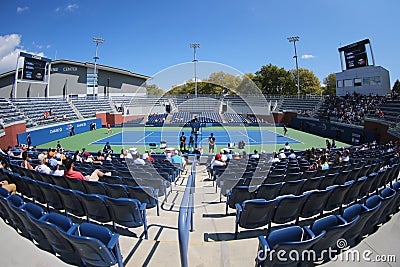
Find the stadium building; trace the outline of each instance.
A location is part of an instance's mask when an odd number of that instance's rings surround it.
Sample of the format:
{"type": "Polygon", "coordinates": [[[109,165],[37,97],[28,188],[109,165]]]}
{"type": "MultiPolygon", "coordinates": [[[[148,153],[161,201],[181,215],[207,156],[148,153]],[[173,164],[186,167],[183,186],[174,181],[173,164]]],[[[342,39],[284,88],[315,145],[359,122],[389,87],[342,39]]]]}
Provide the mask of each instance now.
{"type": "Polygon", "coordinates": [[[75,96],[86,96],[97,95],[101,96],[114,95],[124,95],[129,96],[146,94],[146,81],[152,77],[113,67],[102,65],[96,65],[98,76],[98,86],[94,87],[91,80],[91,76],[94,72],[94,63],[88,62],[82,62],[62,59],[51,62],[51,73],[49,81],[50,85],[48,91],[45,83],[29,82],[21,82],[23,69],[19,69],[18,78],[15,74],[15,70],[0,75],[0,97],[9,98],[7,97],[20,98],[36,97],[75,96]],[[13,91],[16,79],[17,81],[17,89],[13,91]]]}

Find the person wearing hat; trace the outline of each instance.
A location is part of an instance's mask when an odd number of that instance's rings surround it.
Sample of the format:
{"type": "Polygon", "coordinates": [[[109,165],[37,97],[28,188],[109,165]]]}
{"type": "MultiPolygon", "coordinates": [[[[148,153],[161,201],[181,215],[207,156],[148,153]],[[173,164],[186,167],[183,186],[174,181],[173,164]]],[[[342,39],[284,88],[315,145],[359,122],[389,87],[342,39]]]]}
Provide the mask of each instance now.
{"type": "Polygon", "coordinates": [[[50,174],[54,176],[63,176],[64,174],[64,170],[60,170],[60,166],[62,166],[62,163],[61,162],[53,161],[49,164],[50,166],[51,172],[50,174]]]}
{"type": "Polygon", "coordinates": [[[214,159],[212,161],[210,167],[212,170],[214,167],[215,166],[226,166],[226,162],[222,161],[222,157],[221,154],[216,154],[214,159]]]}
{"type": "Polygon", "coordinates": [[[40,173],[49,174],[51,173],[51,169],[46,165],[47,161],[47,155],[43,154],[40,154],[38,157],[38,159],[40,163],[40,165],[37,165],[35,168],[36,171],[40,173]]]}

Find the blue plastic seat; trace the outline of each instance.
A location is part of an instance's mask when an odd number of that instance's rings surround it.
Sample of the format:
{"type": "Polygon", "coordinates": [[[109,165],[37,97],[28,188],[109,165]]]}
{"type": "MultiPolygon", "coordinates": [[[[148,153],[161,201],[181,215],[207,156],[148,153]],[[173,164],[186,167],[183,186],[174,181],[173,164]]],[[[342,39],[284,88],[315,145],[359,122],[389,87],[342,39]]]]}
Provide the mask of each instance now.
{"type": "Polygon", "coordinates": [[[28,232],[26,228],[17,211],[19,208],[23,206],[24,202],[23,198],[22,198],[18,195],[14,194],[7,197],[7,201],[9,208],[8,210],[10,218],[12,222],[12,224],[17,231],[19,230],[24,237],[28,238],[30,237],[28,232]]]}
{"type": "Polygon", "coordinates": [[[61,187],[55,186],[56,191],[59,195],[63,203],[64,208],[65,212],[65,214],[67,217],[69,212],[77,216],[83,216],[86,214],[83,206],[81,202],[76,195],[75,191],[70,189],[66,189],[61,187]]]}
{"type": "Polygon", "coordinates": [[[121,184],[110,184],[104,183],[104,187],[105,187],[107,192],[107,196],[111,198],[127,198],[129,197],[127,192],[126,190],[126,186],[121,184]]]}
{"type": "Polygon", "coordinates": [[[43,232],[51,246],[52,250],[59,255],[60,258],[67,263],[80,266],[83,265],[80,255],[75,247],[67,240],[60,233],[66,233],[73,225],[71,220],[65,216],[61,215],[57,213],[50,213],[46,214],[38,220],[30,216],[32,222],[43,232]]]}
{"type": "Polygon", "coordinates": [[[279,193],[280,196],[287,195],[298,195],[305,181],[304,179],[300,180],[292,181],[287,181],[283,183],[279,193]]]}
{"type": "Polygon", "coordinates": [[[67,184],[69,186],[64,188],[80,191],[84,193],[87,193],[85,186],[83,184],[82,180],[78,179],[72,179],[66,178],[68,179],[65,179],[67,184]]]}
{"type": "Polygon", "coordinates": [[[318,260],[320,260],[320,257],[324,257],[323,261],[329,259],[327,254],[321,255],[321,251],[328,251],[330,247],[332,249],[336,249],[339,254],[343,248],[337,248],[337,242],[344,234],[347,231],[355,224],[359,221],[359,216],[354,216],[351,221],[347,221],[340,216],[334,215],[329,215],[317,220],[310,225],[310,230],[316,235],[318,235],[324,231],[327,233],[315,244],[311,248],[311,250],[314,250],[317,256],[318,260]]]}
{"type": "Polygon", "coordinates": [[[111,266],[117,263],[119,267],[123,267],[122,257],[119,245],[119,235],[111,232],[108,228],[94,224],[82,223],[71,228],[67,233],[64,232],[60,232],[62,236],[72,244],[79,253],[81,259],[85,265],[96,266],[111,266]]]}
{"type": "Polygon", "coordinates": [[[275,209],[277,202],[276,200],[272,200],[268,201],[264,199],[254,199],[250,200],[246,200],[241,204],[237,203],[236,206],[235,236],[237,240],[238,232],[238,226],[248,229],[252,229],[268,225],[268,228],[270,228],[275,209]]]}
{"type": "Polygon", "coordinates": [[[248,186],[236,186],[234,187],[228,191],[226,201],[226,214],[228,214],[228,207],[235,209],[237,203],[241,204],[242,202],[246,200],[253,199],[255,194],[254,190],[255,189],[248,186]]]}
{"type": "Polygon", "coordinates": [[[271,231],[266,237],[262,236],[259,236],[259,252],[256,261],[256,266],[296,266],[301,262],[301,257],[296,258],[287,256],[294,251],[296,251],[298,255],[302,255],[302,252],[309,249],[321,239],[325,235],[325,231],[323,231],[317,236],[306,228],[302,228],[299,226],[291,226],[280,229],[271,231]],[[279,255],[286,255],[286,258],[279,257],[277,253],[270,255],[269,253],[273,250],[280,253],[279,255]],[[280,251],[286,252],[282,254],[280,251]]]}
{"type": "Polygon", "coordinates": [[[56,190],[54,185],[49,184],[42,182],[37,182],[37,185],[38,183],[40,189],[45,197],[48,211],[50,211],[50,206],[54,208],[55,209],[60,210],[64,209],[64,206],[62,201],[56,190]]]}
{"type": "Polygon", "coordinates": [[[84,180],[86,181],[82,181],[82,183],[86,189],[87,194],[96,194],[100,195],[107,196],[107,192],[104,186],[104,184],[103,182],[93,181],[88,181],[84,180]]]}
{"type": "Polygon", "coordinates": [[[307,197],[302,208],[300,212],[299,217],[304,218],[309,218],[318,214],[322,214],[326,203],[332,191],[330,190],[315,190],[307,192],[303,193],[307,195],[307,197]]]}
{"type": "Polygon", "coordinates": [[[84,208],[87,219],[87,222],[90,222],[90,218],[100,222],[108,222],[112,221],[111,215],[108,207],[104,199],[107,197],[95,194],[85,194],[78,191],[76,191],[76,195],[81,202],[84,208]]]}
{"type": "Polygon", "coordinates": [[[305,201],[308,195],[304,194],[303,195],[297,196],[292,196],[290,195],[286,196],[282,196],[277,198],[278,202],[274,215],[273,222],[278,224],[282,224],[297,220],[303,207],[305,201]]]}
{"type": "Polygon", "coordinates": [[[276,198],[279,194],[280,189],[282,185],[282,183],[279,183],[275,184],[262,184],[257,190],[256,194],[256,198],[260,199],[271,200],[276,198]]]}
{"type": "Polygon", "coordinates": [[[351,184],[347,184],[343,185],[338,185],[330,187],[327,188],[327,190],[331,191],[330,195],[328,198],[324,208],[325,211],[331,211],[337,209],[335,208],[339,208],[341,209],[343,203],[343,199],[344,199],[351,186],[351,184]]]}
{"type": "Polygon", "coordinates": [[[151,187],[141,186],[136,186],[134,187],[130,186],[126,186],[126,189],[130,198],[136,199],[140,201],[141,203],[145,203],[146,205],[146,209],[156,207],[157,209],[157,214],[159,217],[159,211],[158,190],[151,187]]]}
{"type": "Polygon", "coordinates": [[[144,202],[143,204],[139,201],[135,199],[123,198],[116,199],[105,197],[105,201],[106,201],[109,207],[113,223],[113,227],[116,231],[116,224],[118,224],[127,227],[138,227],[143,226],[144,230],[145,238],[148,239],[147,223],[146,214],[146,205],[144,202]]]}

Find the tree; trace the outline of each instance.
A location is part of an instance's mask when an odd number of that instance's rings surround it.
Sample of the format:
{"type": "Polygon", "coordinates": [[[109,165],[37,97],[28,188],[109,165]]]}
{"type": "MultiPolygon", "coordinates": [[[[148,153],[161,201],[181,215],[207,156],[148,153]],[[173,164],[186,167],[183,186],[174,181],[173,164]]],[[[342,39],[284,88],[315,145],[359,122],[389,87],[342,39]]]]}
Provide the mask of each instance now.
{"type": "MultiPolygon", "coordinates": [[[[313,72],[307,69],[299,68],[300,84],[300,94],[303,95],[308,94],[312,94],[316,95],[321,94],[322,90],[321,89],[321,85],[319,80],[313,72]]],[[[295,69],[290,71],[291,72],[293,77],[297,77],[297,73],[295,69]]],[[[296,91],[297,93],[297,88],[296,91]]]]}
{"type": "Polygon", "coordinates": [[[164,93],[164,91],[156,85],[154,84],[146,84],[147,94],[150,95],[163,95],[164,93]]]}
{"type": "Polygon", "coordinates": [[[290,94],[294,94],[296,90],[295,82],[291,73],[287,71],[283,68],[280,68],[274,65],[270,64],[268,65],[262,66],[260,70],[256,72],[253,80],[255,83],[261,90],[263,94],[284,94],[286,95],[290,94]]]}
{"type": "Polygon", "coordinates": [[[251,74],[245,74],[242,78],[240,83],[235,92],[236,94],[241,95],[250,94],[254,95],[257,94],[261,94],[261,91],[254,81],[253,81],[255,77],[254,75],[250,73],[251,74]]]}
{"type": "Polygon", "coordinates": [[[392,90],[394,92],[396,92],[400,94],[400,81],[397,79],[394,84],[392,90]]]}
{"type": "Polygon", "coordinates": [[[335,73],[331,73],[331,74],[324,78],[323,83],[324,84],[323,93],[324,95],[328,95],[335,96],[336,94],[336,75],[335,73]]]}

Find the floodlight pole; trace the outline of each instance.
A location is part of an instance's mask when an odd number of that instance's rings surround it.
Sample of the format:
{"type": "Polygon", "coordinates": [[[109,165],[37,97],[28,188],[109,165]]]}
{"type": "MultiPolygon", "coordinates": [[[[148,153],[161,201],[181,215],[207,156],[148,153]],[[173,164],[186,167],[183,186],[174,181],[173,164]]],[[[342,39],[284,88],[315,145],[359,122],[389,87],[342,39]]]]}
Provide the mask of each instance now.
{"type": "Polygon", "coordinates": [[[296,42],[300,41],[299,40],[299,36],[293,36],[295,37],[291,37],[287,38],[289,42],[293,42],[294,46],[295,56],[294,56],[296,63],[297,81],[297,90],[298,98],[300,98],[300,83],[299,72],[298,59],[296,46],[296,42]]]}
{"type": "Polygon", "coordinates": [[[196,43],[192,43],[191,45],[190,43],[190,48],[193,48],[194,50],[194,57],[193,61],[194,65],[194,81],[195,79],[194,85],[195,97],[197,97],[197,70],[196,66],[197,68],[196,50],[198,48],[200,48],[200,44],[196,43]]]}
{"type": "Polygon", "coordinates": [[[99,43],[104,43],[104,39],[102,38],[93,38],[93,42],[97,43],[96,44],[96,47],[94,61],[94,74],[93,91],[93,97],[95,94],[95,86],[99,85],[98,84],[97,69],[97,60],[99,59],[98,54],[98,47],[99,43]]]}

